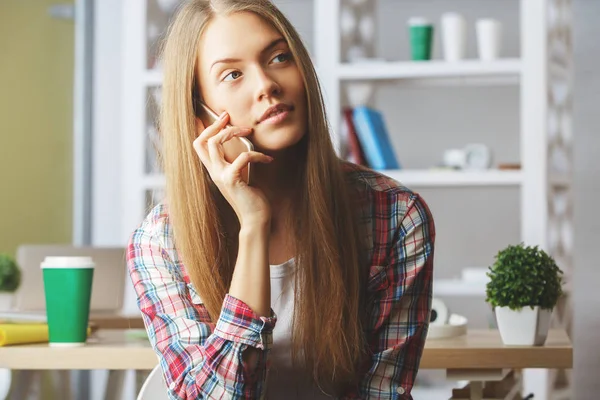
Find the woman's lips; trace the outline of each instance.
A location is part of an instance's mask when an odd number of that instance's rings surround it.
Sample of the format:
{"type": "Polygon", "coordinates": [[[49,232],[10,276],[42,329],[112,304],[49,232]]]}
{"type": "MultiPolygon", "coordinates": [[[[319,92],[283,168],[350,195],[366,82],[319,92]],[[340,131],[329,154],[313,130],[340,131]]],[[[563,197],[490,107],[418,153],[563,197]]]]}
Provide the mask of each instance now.
{"type": "Polygon", "coordinates": [[[288,111],[288,112],[293,110],[294,106],[281,102],[280,103],[270,106],[263,114],[258,120],[259,123],[266,121],[266,120],[271,118],[282,112],[288,111]]]}
{"type": "Polygon", "coordinates": [[[291,111],[292,110],[283,110],[268,118],[263,120],[260,124],[274,125],[279,124],[283,122],[288,118],[291,111]]]}

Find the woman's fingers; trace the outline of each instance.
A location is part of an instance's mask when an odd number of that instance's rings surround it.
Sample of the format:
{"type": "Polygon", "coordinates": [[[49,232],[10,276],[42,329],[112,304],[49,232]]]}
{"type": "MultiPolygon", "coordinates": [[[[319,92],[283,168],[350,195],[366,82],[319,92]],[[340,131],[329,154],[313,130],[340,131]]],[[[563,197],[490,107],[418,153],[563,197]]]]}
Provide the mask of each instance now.
{"type": "Polygon", "coordinates": [[[208,126],[199,134],[198,139],[205,142],[211,137],[217,134],[224,128],[225,128],[229,120],[229,113],[224,112],[215,122],[208,126]]]}
{"type": "Polygon", "coordinates": [[[227,113],[223,113],[215,122],[207,127],[204,126],[204,124],[200,118],[196,118],[196,122],[197,136],[193,143],[193,146],[200,158],[203,163],[209,162],[208,157],[209,157],[208,152],[206,147],[206,143],[209,138],[219,133],[226,125],[229,119],[229,115],[227,113]]]}
{"type": "MultiPolygon", "coordinates": [[[[243,153],[231,164],[225,160],[224,147],[225,143],[236,137],[248,136],[253,129],[227,126],[228,116],[226,113],[225,117],[220,119],[210,126],[202,130],[198,137],[193,141],[194,148],[214,181],[229,184],[236,184],[241,178],[241,172],[245,166],[250,162],[270,162],[272,159],[264,154],[256,152],[247,152],[243,153]]],[[[198,121],[197,126],[199,130],[204,127],[202,121],[198,121]]]]}
{"type": "Polygon", "coordinates": [[[219,168],[224,168],[228,164],[225,159],[223,145],[226,142],[230,140],[235,136],[243,136],[248,135],[251,131],[251,129],[234,127],[229,127],[222,130],[222,131],[208,139],[207,144],[208,151],[211,162],[213,165],[219,168]]]}
{"type": "Polygon", "coordinates": [[[230,140],[236,136],[247,136],[252,132],[252,128],[228,127],[209,139],[208,140],[209,143],[213,142],[218,144],[222,144],[230,140]]]}
{"type": "Polygon", "coordinates": [[[223,144],[235,137],[248,136],[252,131],[252,129],[227,126],[229,119],[228,113],[223,113],[219,119],[206,128],[199,118],[196,124],[199,133],[193,144],[195,150],[203,163],[208,170],[213,180],[231,185],[236,183],[241,180],[242,170],[251,162],[270,163],[274,159],[262,153],[254,151],[243,152],[230,164],[225,160],[223,144]]]}
{"type": "Polygon", "coordinates": [[[243,169],[250,163],[254,162],[269,163],[274,160],[273,158],[262,153],[254,151],[249,151],[241,153],[230,165],[221,170],[220,181],[227,186],[234,186],[239,183],[244,181],[242,174],[243,169]]]}
{"type": "Polygon", "coordinates": [[[273,161],[273,158],[262,153],[254,151],[248,151],[240,154],[232,163],[230,167],[236,173],[240,176],[243,169],[247,164],[252,162],[269,163],[273,161]]]}

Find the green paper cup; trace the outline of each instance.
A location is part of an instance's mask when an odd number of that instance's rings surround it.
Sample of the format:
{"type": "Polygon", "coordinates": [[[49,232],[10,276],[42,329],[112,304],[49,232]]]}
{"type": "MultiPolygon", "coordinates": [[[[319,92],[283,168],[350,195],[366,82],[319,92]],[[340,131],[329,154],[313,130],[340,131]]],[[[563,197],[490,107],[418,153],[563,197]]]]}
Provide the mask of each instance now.
{"type": "Polygon", "coordinates": [[[429,21],[423,18],[412,18],[408,21],[411,50],[411,58],[415,61],[422,61],[431,59],[433,37],[434,27],[429,21]]]}
{"type": "Polygon", "coordinates": [[[47,317],[49,332],[49,345],[57,347],[67,347],[82,346],[86,343],[93,275],[95,265],[91,257],[46,257],[42,264],[47,317]]]}

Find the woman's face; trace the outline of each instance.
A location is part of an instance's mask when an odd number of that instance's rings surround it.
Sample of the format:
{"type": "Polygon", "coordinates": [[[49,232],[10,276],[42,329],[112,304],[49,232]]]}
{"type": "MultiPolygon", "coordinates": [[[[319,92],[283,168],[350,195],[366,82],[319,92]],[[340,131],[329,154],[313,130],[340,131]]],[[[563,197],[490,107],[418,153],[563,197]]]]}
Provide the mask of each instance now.
{"type": "Polygon", "coordinates": [[[218,114],[227,111],[230,116],[230,123],[235,126],[254,129],[250,138],[257,149],[268,153],[286,149],[299,142],[305,133],[307,125],[307,110],[305,89],[299,69],[291,55],[289,47],[281,34],[255,14],[243,12],[213,19],[204,31],[199,50],[199,61],[198,70],[201,94],[206,104],[218,114]]]}

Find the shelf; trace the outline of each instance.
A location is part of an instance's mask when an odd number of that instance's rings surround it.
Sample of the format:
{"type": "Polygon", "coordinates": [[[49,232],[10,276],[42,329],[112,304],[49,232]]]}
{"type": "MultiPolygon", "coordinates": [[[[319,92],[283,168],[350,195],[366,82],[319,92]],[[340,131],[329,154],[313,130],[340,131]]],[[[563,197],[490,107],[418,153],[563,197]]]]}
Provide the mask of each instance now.
{"type": "Polygon", "coordinates": [[[443,78],[460,77],[517,77],[521,74],[522,65],[520,59],[503,59],[490,62],[484,62],[477,60],[467,60],[458,62],[432,61],[415,62],[409,61],[396,62],[374,61],[368,61],[352,63],[344,63],[339,65],[337,71],[339,79],[344,80],[382,80],[405,79],[443,78]]]}
{"type": "MultiPolygon", "coordinates": [[[[435,279],[433,283],[433,296],[460,297],[479,297],[486,296],[487,281],[471,281],[460,279],[435,279]]],[[[568,282],[563,285],[563,292],[567,294],[572,293],[572,282],[568,282]]]]}
{"type": "MultiPolygon", "coordinates": [[[[520,171],[502,171],[498,170],[478,171],[455,171],[421,170],[380,170],[379,172],[384,174],[394,179],[407,186],[419,186],[423,187],[436,186],[517,186],[521,184],[522,180],[522,176],[520,171]]],[[[143,187],[146,189],[159,189],[164,187],[165,183],[165,179],[163,175],[157,174],[152,175],[146,175],[143,180],[143,187]]]]}
{"type": "MultiPolygon", "coordinates": [[[[380,80],[413,79],[452,78],[458,77],[487,78],[518,77],[521,71],[521,59],[504,59],[491,62],[484,62],[477,60],[467,60],[458,62],[432,61],[419,62],[405,61],[396,62],[376,61],[369,61],[353,63],[344,63],[339,65],[337,71],[339,78],[343,80],[380,80]]],[[[143,75],[143,81],[146,86],[161,86],[163,75],[161,70],[155,69],[145,71],[143,75]]]]}
{"type": "MultiPolygon", "coordinates": [[[[476,78],[489,78],[518,77],[521,71],[521,61],[517,59],[504,59],[491,62],[484,62],[477,60],[467,60],[458,62],[432,61],[419,62],[405,61],[396,62],[376,61],[369,61],[353,63],[344,63],[339,65],[337,71],[338,77],[343,80],[384,80],[407,79],[424,79],[465,77],[476,78]]],[[[162,82],[162,70],[146,70],[143,75],[143,81],[146,86],[160,86],[162,82]]]]}
{"type": "MultiPolygon", "coordinates": [[[[520,171],[506,171],[498,170],[476,171],[413,170],[379,170],[378,172],[382,173],[394,179],[407,186],[420,186],[424,187],[435,186],[517,186],[521,184],[522,180],[522,175],[520,171]]],[[[165,183],[165,179],[163,175],[157,174],[152,175],[146,175],[143,180],[143,187],[147,189],[159,189],[164,187],[165,183]]]]}
{"type": "Polygon", "coordinates": [[[423,170],[381,170],[380,172],[396,180],[409,187],[416,186],[428,187],[447,186],[518,186],[522,184],[522,174],[520,170],[492,170],[481,171],[423,170]]]}
{"type": "Polygon", "coordinates": [[[433,283],[433,296],[448,296],[471,297],[480,297],[486,295],[486,282],[476,281],[467,281],[459,279],[436,279],[433,283]]]}

